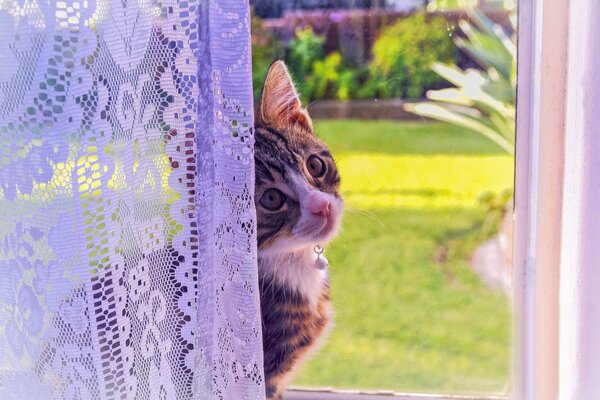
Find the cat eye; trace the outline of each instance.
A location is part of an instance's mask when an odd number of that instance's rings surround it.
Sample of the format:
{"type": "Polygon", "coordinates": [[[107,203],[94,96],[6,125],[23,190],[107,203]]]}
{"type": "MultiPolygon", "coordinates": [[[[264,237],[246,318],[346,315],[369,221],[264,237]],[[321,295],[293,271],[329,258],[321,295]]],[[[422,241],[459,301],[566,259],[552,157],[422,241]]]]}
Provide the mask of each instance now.
{"type": "Polygon", "coordinates": [[[317,178],[322,177],[325,173],[326,168],[325,167],[325,163],[319,156],[313,155],[308,158],[307,163],[307,168],[309,172],[312,177],[317,178]]]}
{"type": "Polygon", "coordinates": [[[286,199],[284,194],[280,190],[276,189],[267,189],[262,195],[260,199],[260,204],[265,208],[270,211],[275,211],[281,208],[284,204],[286,199]]]}

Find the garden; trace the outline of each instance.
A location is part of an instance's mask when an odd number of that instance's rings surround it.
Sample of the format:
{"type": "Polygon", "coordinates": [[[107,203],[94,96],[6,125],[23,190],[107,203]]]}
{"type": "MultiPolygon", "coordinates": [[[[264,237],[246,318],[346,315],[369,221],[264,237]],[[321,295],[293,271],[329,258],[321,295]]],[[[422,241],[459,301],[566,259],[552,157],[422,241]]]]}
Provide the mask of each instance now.
{"type": "Polygon", "coordinates": [[[335,154],[342,178],[342,191],[347,207],[340,236],[326,249],[331,268],[332,297],[335,310],[334,327],[324,347],[299,375],[294,385],[344,388],[431,392],[500,392],[506,389],[510,358],[510,324],[509,302],[505,295],[489,290],[469,266],[470,256],[482,239],[486,208],[477,200],[482,191],[498,192],[512,185],[513,159],[483,137],[444,123],[345,120],[341,121],[317,121],[316,130],[335,154]]]}
{"type": "Polygon", "coordinates": [[[274,58],[284,59],[290,68],[305,104],[316,111],[323,100],[338,102],[401,100],[401,106],[411,118],[398,120],[374,113],[370,120],[321,118],[315,121],[315,131],[328,144],[341,172],[346,211],[341,233],[326,250],[331,267],[332,297],[335,309],[335,325],[321,351],[298,373],[294,386],[451,393],[506,392],[509,388],[511,329],[510,296],[487,285],[472,265],[473,253],[503,230],[505,213],[510,211],[513,185],[515,56],[513,14],[503,8],[444,10],[430,8],[413,12],[366,9],[288,12],[275,19],[253,18],[253,77],[255,94],[258,98],[266,70],[274,58]]]}

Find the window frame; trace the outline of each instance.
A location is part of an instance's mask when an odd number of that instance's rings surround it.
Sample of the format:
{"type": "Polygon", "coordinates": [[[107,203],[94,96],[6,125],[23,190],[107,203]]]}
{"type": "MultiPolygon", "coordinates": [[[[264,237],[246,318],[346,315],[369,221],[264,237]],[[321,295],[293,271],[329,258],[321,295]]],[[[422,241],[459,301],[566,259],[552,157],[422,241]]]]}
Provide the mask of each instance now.
{"type": "Polygon", "coordinates": [[[392,400],[508,400],[507,396],[497,396],[493,395],[485,396],[471,395],[431,394],[397,393],[390,391],[370,391],[348,390],[320,389],[290,389],[286,391],[285,400],[383,400],[387,399],[392,400]]]}
{"type": "Polygon", "coordinates": [[[557,398],[559,378],[559,290],[562,220],[565,135],[565,113],[567,86],[568,28],[569,2],[549,0],[523,0],[519,2],[517,98],[517,127],[515,169],[515,222],[513,280],[514,309],[513,326],[513,374],[511,398],[516,400],[553,399],[557,398]]]}

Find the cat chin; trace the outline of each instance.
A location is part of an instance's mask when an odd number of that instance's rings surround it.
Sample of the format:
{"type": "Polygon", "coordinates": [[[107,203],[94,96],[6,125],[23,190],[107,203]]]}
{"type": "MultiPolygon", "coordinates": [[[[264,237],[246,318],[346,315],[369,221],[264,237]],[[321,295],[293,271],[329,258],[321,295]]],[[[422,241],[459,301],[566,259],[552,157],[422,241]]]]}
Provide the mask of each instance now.
{"type": "Polygon", "coordinates": [[[322,228],[314,230],[318,233],[314,234],[310,234],[303,238],[299,238],[299,242],[305,241],[308,242],[308,246],[313,246],[313,247],[318,245],[323,246],[327,245],[337,234],[339,230],[339,220],[329,220],[322,228]]]}
{"type": "Polygon", "coordinates": [[[287,235],[278,237],[258,251],[259,255],[264,256],[269,256],[290,253],[297,253],[305,251],[313,251],[316,246],[324,246],[336,236],[340,228],[341,219],[338,217],[331,219],[321,226],[318,226],[313,229],[304,229],[309,232],[306,234],[298,234],[290,233],[287,235]]]}
{"type": "Polygon", "coordinates": [[[320,245],[325,245],[324,241],[318,241],[318,240],[292,236],[286,236],[277,238],[267,245],[260,249],[258,251],[259,256],[264,257],[279,256],[287,254],[293,254],[313,251],[315,246],[320,245]]]}

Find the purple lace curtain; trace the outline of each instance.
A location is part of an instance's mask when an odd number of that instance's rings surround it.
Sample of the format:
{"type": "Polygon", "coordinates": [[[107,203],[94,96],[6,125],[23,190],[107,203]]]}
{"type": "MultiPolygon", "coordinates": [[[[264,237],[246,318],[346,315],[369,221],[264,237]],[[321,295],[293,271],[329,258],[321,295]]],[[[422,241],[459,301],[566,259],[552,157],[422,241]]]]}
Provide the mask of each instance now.
{"type": "Polygon", "coordinates": [[[253,194],[253,117],[248,3],[242,0],[171,1],[135,0],[9,0],[0,2],[0,256],[0,399],[263,399],[261,329],[257,288],[253,194]]]}

